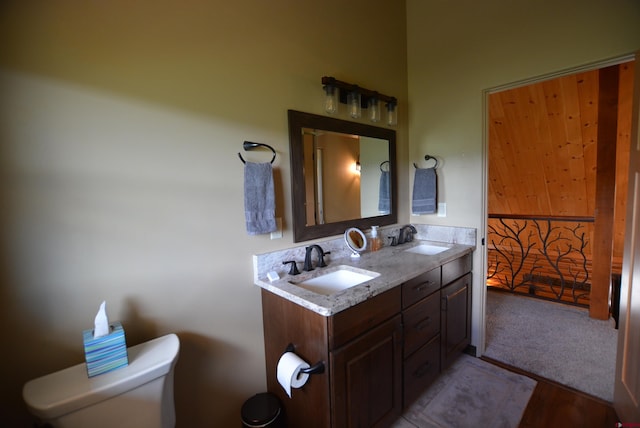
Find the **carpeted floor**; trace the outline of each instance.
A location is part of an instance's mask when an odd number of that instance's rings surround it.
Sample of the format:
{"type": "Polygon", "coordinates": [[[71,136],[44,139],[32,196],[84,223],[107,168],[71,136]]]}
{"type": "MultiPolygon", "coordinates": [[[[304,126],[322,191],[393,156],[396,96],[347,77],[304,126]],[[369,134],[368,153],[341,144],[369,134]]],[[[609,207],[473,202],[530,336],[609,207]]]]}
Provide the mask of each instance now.
{"type": "Polygon", "coordinates": [[[613,397],[617,340],[617,332],[613,320],[603,321],[589,318],[587,309],[496,291],[489,290],[487,294],[486,317],[486,347],[484,355],[497,360],[611,402],[613,397]]]}
{"type": "Polygon", "coordinates": [[[452,366],[443,372],[440,376],[406,412],[401,419],[397,421],[393,428],[445,428],[456,427],[461,428],[474,427],[513,428],[517,427],[536,385],[536,381],[527,377],[513,373],[469,355],[462,355],[452,366]]]}

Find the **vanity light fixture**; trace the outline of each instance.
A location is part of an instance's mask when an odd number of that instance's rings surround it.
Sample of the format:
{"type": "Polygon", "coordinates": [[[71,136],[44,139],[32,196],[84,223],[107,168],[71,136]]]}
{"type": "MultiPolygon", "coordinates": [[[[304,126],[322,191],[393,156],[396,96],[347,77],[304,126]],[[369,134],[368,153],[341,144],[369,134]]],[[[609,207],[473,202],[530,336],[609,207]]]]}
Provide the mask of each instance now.
{"type": "Polygon", "coordinates": [[[380,121],[380,104],[377,92],[375,95],[369,98],[368,103],[368,113],[370,121],[375,123],[380,121]]]}
{"type": "Polygon", "coordinates": [[[387,117],[386,123],[390,126],[397,126],[397,98],[382,94],[375,91],[363,88],[357,85],[340,81],[332,77],[326,76],[322,78],[322,83],[325,94],[324,101],[324,108],[327,113],[334,114],[338,112],[338,104],[342,103],[347,105],[347,111],[350,117],[357,119],[361,117],[363,108],[367,110],[367,116],[370,121],[376,123],[382,119],[381,114],[381,103],[384,103],[386,107],[387,117]]]}
{"type": "Polygon", "coordinates": [[[350,91],[347,96],[347,102],[349,115],[353,118],[356,119],[361,117],[361,111],[362,107],[361,105],[362,101],[362,97],[357,87],[353,89],[355,90],[350,91]]]}
{"type": "Polygon", "coordinates": [[[387,123],[389,126],[393,126],[397,125],[397,104],[395,100],[395,98],[393,101],[387,102],[386,106],[387,112],[387,123]]]}
{"type": "Polygon", "coordinates": [[[324,108],[326,112],[330,114],[334,114],[338,112],[339,100],[339,89],[334,85],[330,84],[326,84],[324,87],[325,94],[324,101],[324,108]]]}

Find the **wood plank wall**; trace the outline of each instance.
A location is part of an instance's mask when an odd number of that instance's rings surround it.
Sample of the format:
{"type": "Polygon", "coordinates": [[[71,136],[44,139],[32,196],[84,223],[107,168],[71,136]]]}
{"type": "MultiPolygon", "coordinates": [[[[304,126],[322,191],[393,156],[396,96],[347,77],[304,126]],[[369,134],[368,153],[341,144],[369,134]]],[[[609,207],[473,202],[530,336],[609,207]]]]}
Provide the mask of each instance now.
{"type": "Polygon", "coordinates": [[[573,216],[593,216],[595,200],[597,117],[597,72],[589,72],[557,79],[490,95],[489,194],[489,212],[505,214],[573,216]]]}

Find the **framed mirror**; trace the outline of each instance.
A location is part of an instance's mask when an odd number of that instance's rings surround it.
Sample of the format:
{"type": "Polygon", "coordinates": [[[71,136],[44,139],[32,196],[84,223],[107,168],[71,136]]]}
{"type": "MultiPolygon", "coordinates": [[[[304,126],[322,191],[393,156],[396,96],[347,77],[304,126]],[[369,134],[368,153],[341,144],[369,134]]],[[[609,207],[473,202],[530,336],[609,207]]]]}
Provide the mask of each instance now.
{"type": "Polygon", "coordinates": [[[288,113],[289,128],[294,242],[298,242],[335,235],[343,234],[347,228],[356,227],[365,229],[375,225],[382,226],[397,223],[396,130],[296,111],[290,109],[288,113]]]}

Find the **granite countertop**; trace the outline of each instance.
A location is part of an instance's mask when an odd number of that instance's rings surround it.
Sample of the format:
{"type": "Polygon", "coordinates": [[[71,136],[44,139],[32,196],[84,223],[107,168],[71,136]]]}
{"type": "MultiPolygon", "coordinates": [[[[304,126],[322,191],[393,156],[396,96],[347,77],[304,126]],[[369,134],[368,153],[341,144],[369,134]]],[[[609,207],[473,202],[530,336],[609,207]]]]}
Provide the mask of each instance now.
{"type": "MultiPolygon", "coordinates": [[[[474,251],[475,245],[451,244],[421,240],[416,240],[412,242],[396,246],[387,246],[376,252],[365,252],[358,258],[345,257],[333,259],[330,254],[324,257],[328,266],[323,268],[317,268],[309,272],[303,272],[299,275],[290,275],[286,274],[281,278],[271,282],[265,277],[259,276],[255,279],[255,284],[262,288],[324,316],[330,316],[335,314],[393,288],[423,273],[474,251]],[[319,294],[295,285],[289,281],[297,283],[337,270],[341,267],[356,271],[360,269],[380,273],[377,277],[347,289],[328,295],[319,294]],[[405,251],[421,244],[428,244],[448,248],[446,250],[434,255],[425,255],[405,251]]],[[[314,266],[316,261],[316,255],[314,254],[314,266]]]]}

